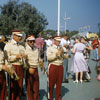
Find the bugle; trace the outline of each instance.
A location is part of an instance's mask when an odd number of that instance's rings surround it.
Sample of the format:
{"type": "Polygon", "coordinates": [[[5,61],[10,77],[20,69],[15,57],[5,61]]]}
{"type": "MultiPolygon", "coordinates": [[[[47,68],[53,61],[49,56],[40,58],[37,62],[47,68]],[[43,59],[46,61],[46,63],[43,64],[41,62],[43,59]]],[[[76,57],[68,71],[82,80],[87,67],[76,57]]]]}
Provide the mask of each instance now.
{"type": "Polygon", "coordinates": [[[23,68],[26,69],[27,69],[27,64],[24,57],[25,53],[25,51],[23,50],[21,50],[19,51],[22,56],[21,61],[22,59],[23,68]]]}
{"type": "Polygon", "coordinates": [[[7,71],[9,75],[10,75],[13,80],[14,77],[15,80],[19,80],[20,79],[16,72],[15,72],[14,68],[10,62],[10,60],[9,59],[6,51],[4,51],[4,57],[5,61],[4,59],[6,65],[8,66],[8,70],[7,71]]]}
{"type": "Polygon", "coordinates": [[[10,66],[7,71],[9,75],[10,75],[12,79],[17,80],[21,79],[19,77],[12,66],[10,66]]]}

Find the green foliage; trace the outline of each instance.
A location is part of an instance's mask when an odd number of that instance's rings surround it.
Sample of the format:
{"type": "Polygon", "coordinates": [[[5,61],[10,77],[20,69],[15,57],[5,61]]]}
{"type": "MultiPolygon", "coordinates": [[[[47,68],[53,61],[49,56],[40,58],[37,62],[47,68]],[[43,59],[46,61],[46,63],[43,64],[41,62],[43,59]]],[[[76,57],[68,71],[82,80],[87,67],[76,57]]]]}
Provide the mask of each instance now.
{"type": "MultiPolygon", "coordinates": [[[[73,31],[66,30],[66,33],[70,39],[73,35],[79,34],[77,33],[79,32],[75,30],[73,31]]],[[[65,36],[65,32],[61,32],[62,37],[64,34],[65,36]]]]}
{"type": "Polygon", "coordinates": [[[68,31],[68,35],[70,38],[74,35],[78,34],[78,31],[74,31],[76,30],[69,32],[68,31]]]}
{"type": "Polygon", "coordinates": [[[36,8],[31,6],[30,4],[24,2],[20,4],[19,5],[19,1],[13,1],[15,0],[11,1],[10,1],[6,4],[2,6],[0,6],[0,11],[1,9],[0,16],[0,34],[11,34],[11,30],[16,29],[20,29],[24,31],[25,31],[26,34],[34,34],[36,37],[39,33],[39,32],[43,31],[43,30],[48,23],[46,18],[45,17],[42,13],[38,12],[36,8]]]}
{"type": "MultiPolygon", "coordinates": [[[[53,30],[49,29],[47,30],[46,30],[41,33],[43,38],[47,39],[49,35],[50,36],[53,37],[57,35],[57,30],[53,30]]],[[[67,33],[70,39],[73,35],[79,34],[78,33],[78,31],[74,30],[75,31],[71,31],[67,30],[66,33],[66,35],[67,33]]],[[[65,34],[64,30],[63,32],[62,30],[60,33],[60,36],[64,36],[65,34]]]]}

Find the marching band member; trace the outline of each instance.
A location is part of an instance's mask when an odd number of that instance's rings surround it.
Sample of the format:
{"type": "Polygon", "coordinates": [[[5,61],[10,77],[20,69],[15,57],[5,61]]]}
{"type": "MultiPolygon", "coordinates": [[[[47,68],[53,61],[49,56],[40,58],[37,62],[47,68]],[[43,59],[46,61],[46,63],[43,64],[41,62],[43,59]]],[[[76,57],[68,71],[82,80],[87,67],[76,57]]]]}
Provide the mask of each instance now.
{"type": "Polygon", "coordinates": [[[35,37],[32,35],[31,35],[27,37],[26,42],[26,53],[27,57],[28,69],[26,72],[26,84],[27,96],[27,100],[39,100],[39,76],[38,72],[39,60],[40,59],[39,56],[39,52],[37,48],[35,46],[35,37]]]}
{"type": "Polygon", "coordinates": [[[20,43],[20,42],[22,39],[23,38],[22,31],[18,30],[13,30],[12,33],[12,40],[10,41],[6,44],[4,49],[7,54],[7,62],[8,60],[10,64],[13,68],[19,77],[20,79],[18,80],[10,79],[11,83],[10,84],[10,91],[9,89],[10,93],[10,100],[21,100],[22,92],[23,82],[24,72],[22,60],[22,57],[26,57],[26,55],[24,54],[22,55],[21,51],[25,51],[24,45],[23,47],[20,43]]]}
{"type": "MultiPolygon", "coordinates": [[[[1,40],[0,43],[0,100],[6,100],[7,93],[6,84],[6,76],[4,71],[7,71],[8,69],[8,68],[4,63],[4,54],[3,50],[4,48],[4,44],[2,44],[1,40]]],[[[1,39],[3,37],[0,37],[0,41],[1,39]]]]}
{"type": "Polygon", "coordinates": [[[61,100],[61,89],[63,77],[63,64],[62,51],[63,50],[59,49],[59,45],[61,40],[61,37],[57,36],[55,37],[54,38],[54,44],[51,46],[47,48],[47,58],[49,62],[48,70],[47,74],[48,72],[48,83],[49,87],[48,85],[49,90],[48,93],[49,91],[48,95],[48,99],[53,100],[53,90],[56,83],[56,95],[55,100],[61,100]]]}

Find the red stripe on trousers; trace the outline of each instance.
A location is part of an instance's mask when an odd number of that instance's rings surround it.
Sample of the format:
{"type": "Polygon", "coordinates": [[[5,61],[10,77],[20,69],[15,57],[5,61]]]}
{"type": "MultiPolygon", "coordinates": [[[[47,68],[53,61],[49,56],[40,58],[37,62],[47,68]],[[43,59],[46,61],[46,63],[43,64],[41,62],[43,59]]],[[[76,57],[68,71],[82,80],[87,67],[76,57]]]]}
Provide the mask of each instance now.
{"type": "Polygon", "coordinates": [[[55,100],[61,100],[61,91],[63,76],[63,66],[61,65],[62,66],[58,66],[51,64],[49,70],[49,90],[50,96],[50,100],[53,100],[53,91],[55,84],[56,86],[56,93],[55,100]]]}
{"type": "Polygon", "coordinates": [[[27,100],[39,100],[39,80],[38,69],[36,69],[35,73],[32,75],[30,75],[28,70],[27,69],[26,76],[26,84],[27,96],[27,100]]]}

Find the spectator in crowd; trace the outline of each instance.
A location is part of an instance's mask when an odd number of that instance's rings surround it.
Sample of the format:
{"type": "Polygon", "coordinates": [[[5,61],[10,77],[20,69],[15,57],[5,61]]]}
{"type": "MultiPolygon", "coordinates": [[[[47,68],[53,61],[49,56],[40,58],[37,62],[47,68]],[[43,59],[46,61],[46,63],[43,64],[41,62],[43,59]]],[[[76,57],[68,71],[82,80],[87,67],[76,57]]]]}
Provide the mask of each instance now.
{"type": "Polygon", "coordinates": [[[99,37],[95,36],[93,41],[92,42],[93,49],[94,59],[96,62],[98,59],[98,49],[99,43],[98,38],[99,37]]]}
{"type": "MultiPolygon", "coordinates": [[[[65,58],[63,64],[64,70],[63,81],[64,83],[68,83],[68,58],[65,58]]],[[[61,40],[60,45],[66,49],[68,53],[69,44],[68,39],[68,35],[66,33],[63,38],[61,40]]]]}
{"type": "Polygon", "coordinates": [[[92,50],[92,48],[88,41],[85,37],[81,37],[81,41],[84,45],[85,43],[85,46],[89,47],[91,49],[86,49],[83,51],[84,57],[87,63],[89,72],[84,72],[84,75],[87,80],[88,80],[92,79],[90,77],[90,73],[91,71],[89,65],[90,54],[90,50],[92,50]]]}
{"type": "Polygon", "coordinates": [[[39,33],[39,38],[38,36],[35,40],[35,44],[38,49],[40,53],[41,58],[45,57],[44,56],[43,48],[44,42],[43,38],[41,37],[41,33],[39,33]]]}
{"type": "Polygon", "coordinates": [[[83,80],[83,72],[88,72],[88,67],[86,61],[84,57],[83,52],[85,49],[85,48],[89,48],[87,47],[82,43],[80,41],[80,37],[76,37],[75,40],[75,44],[72,50],[72,52],[74,55],[72,62],[71,69],[71,71],[75,73],[75,81],[72,82],[77,83],[78,83],[78,76],[80,72],[80,81],[82,84],[83,80]]]}

